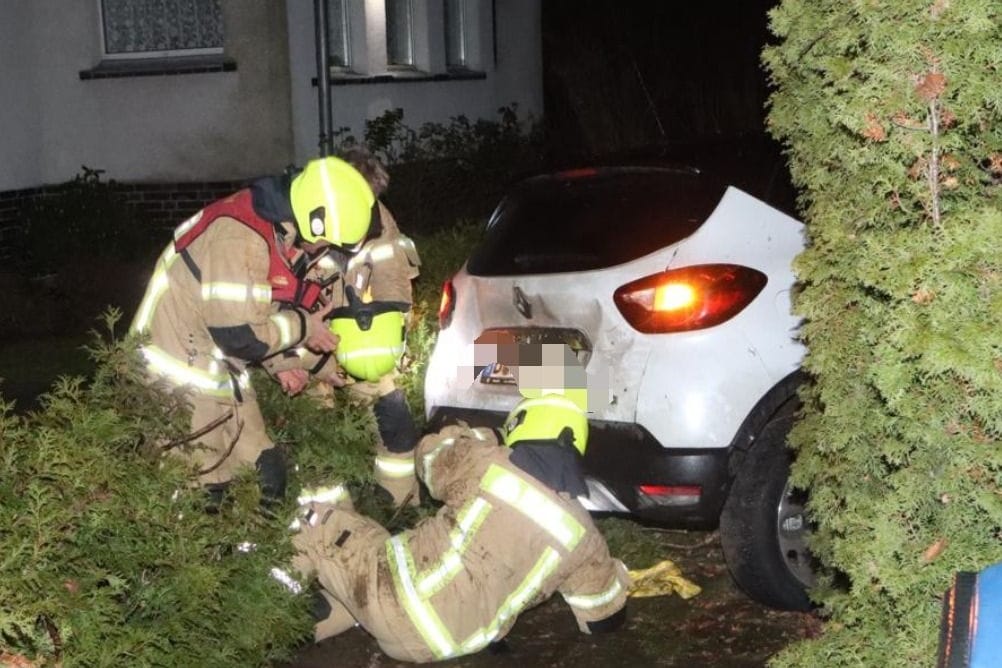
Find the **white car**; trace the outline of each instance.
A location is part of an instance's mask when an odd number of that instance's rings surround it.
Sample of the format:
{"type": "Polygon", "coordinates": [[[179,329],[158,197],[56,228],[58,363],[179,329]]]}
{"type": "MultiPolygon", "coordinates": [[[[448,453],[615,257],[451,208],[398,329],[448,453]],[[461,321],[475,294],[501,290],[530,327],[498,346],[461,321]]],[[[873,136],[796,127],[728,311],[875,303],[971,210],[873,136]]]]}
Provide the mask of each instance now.
{"type": "Polygon", "coordinates": [[[425,403],[432,428],[459,418],[473,425],[497,426],[519,397],[516,385],[472,360],[472,342],[499,333],[525,344],[564,343],[574,350],[588,373],[590,437],[585,460],[590,495],[585,503],[591,511],[624,513],[680,528],[719,528],[726,559],[736,582],[752,597],[775,608],[806,609],[810,604],[804,589],[812,583],[811,559],[805,543],[807,529],[802,500],[788,486],[789,455],[784,441],[799,405],[796,396],[804,347],[797,340],[798,320],[791,312],[792,260],[804,247],[803,223],[768,204],[771,168],[753,165],[742,178],[702,168],[649,165],[575,169],[529,178],[511,189],[491,216],[483,242],[444,288],[439,334],[426,372],[425,403]]]}

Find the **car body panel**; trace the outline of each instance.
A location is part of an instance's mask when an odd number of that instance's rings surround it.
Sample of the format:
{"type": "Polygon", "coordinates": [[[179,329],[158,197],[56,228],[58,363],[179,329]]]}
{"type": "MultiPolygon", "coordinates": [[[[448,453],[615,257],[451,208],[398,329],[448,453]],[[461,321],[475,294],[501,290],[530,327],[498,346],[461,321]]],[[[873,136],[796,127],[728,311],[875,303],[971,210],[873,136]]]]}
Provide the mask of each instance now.
{"type": "Polygon", "coordinates": [[[794,283],[790,263],[803,244],[802,223],[731,186],[703,225],[682,241],[625,264],[592,271],[521,276],[471,276],[464,266],[453,279],[456,301],[451,325],[441,331],[429,362],[424,397],[429,415],[437,407],[458,407],[507,412],[520,396],[515,385],[474,383],[474,340],[488,328],[571,327],[580,330],[591,345],[586,367],[593,390],[589,399],[589,419],[640,425],[666,448],[717,448],[729,446],[747,413],[762,395],[798,366],[804,350],[791,336],[798,324],[789,309],[789,288],[794,283]],[[762,271],[770,278],[763,292],[743,311],[726,323],[700,331],[668,334],[640,334],[629,325],[612,302],[616,288],[638,278],[687,265],[713,262],[742,264],[762,271]],[[608,393],[593,391],[608,386],[608,393]]]}

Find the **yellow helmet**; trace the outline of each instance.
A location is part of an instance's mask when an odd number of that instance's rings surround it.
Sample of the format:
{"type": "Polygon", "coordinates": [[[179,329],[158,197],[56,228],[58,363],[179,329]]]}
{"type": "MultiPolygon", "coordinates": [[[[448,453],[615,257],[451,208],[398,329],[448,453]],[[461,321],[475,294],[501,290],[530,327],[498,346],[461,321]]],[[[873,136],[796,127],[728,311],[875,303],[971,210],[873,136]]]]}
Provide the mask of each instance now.
{"type": "Polygon", "coordinates": [[[360,307],[344,307],[333,310],[329,329],[340,337],[335,353],[336,360],[346,372],[358,380],[375,381],[394,370],[402,355],[405,347],[406,312],[409,305],[398,302],[371,302],[360,307]]]}
{"type": "Polygon", "coordinates": [[[343,160],[333,157],[325,157],[310,161],[300,173],[292,179],[290,190],[291,205],[298,229],[303,239],[309,243],[323,240],[340,247],[352,248],[364,239],[369,227],[375,198],[369,185],[360,172],[343,160]]]}
{"type": "Polygon", "coordinates": [[[558,394],[547,394],[536,398],[523,399],[508,415],[501,429],[505,444],[511,447],[522,441],[530,441],[563,440],[574,447],[584,456],[588,437],[588,424],[585,412],[573,399],[558,394]]]}

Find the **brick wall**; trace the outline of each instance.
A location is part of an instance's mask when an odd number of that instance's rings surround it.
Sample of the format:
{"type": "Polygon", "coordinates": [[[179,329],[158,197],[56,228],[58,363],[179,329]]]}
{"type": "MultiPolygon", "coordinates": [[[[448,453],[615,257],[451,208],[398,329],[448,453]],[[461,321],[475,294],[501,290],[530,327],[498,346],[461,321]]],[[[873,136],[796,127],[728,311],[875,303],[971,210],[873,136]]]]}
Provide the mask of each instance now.
{"type": "MultiPolygon", "coordinates": [[[[213,182],[157,183],[114,183],[113,187],[138,220],[155,228],[172,228],[205,205],[245,186],[246,182],[218,181],[213,182]]],[[[17,227],[23,207],[44,198],[51,197],[59,193],[63,186],[55,185],[10,191],[0,192],[0,259],[8,259],[15,251],[17,227]]]]}

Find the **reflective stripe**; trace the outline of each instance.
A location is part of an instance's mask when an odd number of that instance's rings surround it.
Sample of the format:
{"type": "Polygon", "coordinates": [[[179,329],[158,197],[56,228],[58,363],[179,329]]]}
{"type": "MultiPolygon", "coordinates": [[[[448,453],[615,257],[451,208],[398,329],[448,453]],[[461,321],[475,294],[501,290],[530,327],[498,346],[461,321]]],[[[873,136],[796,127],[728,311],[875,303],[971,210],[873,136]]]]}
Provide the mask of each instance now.
{"type": "Polygon", "coordinates": [[[406,535],[397,535],[386,541],[387,554],[398,597],[412,623],[434,656],[438,659],[448,658],[457,654],[458,649],[449,632],[438,616],[433,606],[419,595],[414,584],[414,568],[412,558],[406,544],[406,535]]]}
{"type": "Polygon", "coordinates": [[[201,285],[201,294],[203,301],[217,300],[221,301],[246,302],[250,300],[259,303],[270,303],[272,294],[271,286],[267,284],[253,284],[249,286],[244,284],[229,282],[212,282],[201,285]]]}
{"type": "Polygon", "coordinates": [[[440,565],[422,578],[422,582],[416,585],[414,561],[407,544],[406,534],[395,536],[386,541],[388,559],[398,597],[413,625],[437,660],[475,652],[484,647],[496,637],[502,627],[517,616],[540,592],[546,579],[555,572],[562,559],[554,548],[548,546],[524,579],[499,607],[492,621],[476,631],[459,648],[443,622],[427,599],[441,588],[444,579],[455,575],[462,567],[459,551],[465,549],[491,507],[489,502],[480,498],[483,504],[470,503],[456,530],[450,536],[450,540],[459,542],[459,548],[453,541],[453,549],[446,552],[440,565]]]}
{"type": "Polygon", "coordinates": [[[377,472],[381,473],[391,478],[402,478],[414,476],[415,470],[414,461],[412,457],[407,459],[388,457],[380,457],[376,456],[374,461],[377,472]]]}
{"type": "Polygon", "coordinates": [[[491,504],[481,497],[476,497],[459,511],[457,525],[449,535],[450,547],[443,554],[440,563],[421,574],[418,579],[417,589],[423,598],[429,598],[450,582],[454,576],[463,569],[462,556],[491,510],[491,504]]]}
{"type": "Polygon", "coordinates": [[[481,649],[491,642],[506,623],[517,616],[541,590],[544,582],[557,568],[561,560],[559,554],[552,547],[547,547],[536,563],[520,584],[508,597],[499,608],[494,618],[488,626],[481,628],[464,641],[462,645],[463,653],[472,653],[481,649]]]}
{"type": "Polygon", "coordinates": [[[320,179],[324,193],[326,206],[325,215],[326,221],[330,222],[332,234],[329,236],[325,234],[321,236],[329,240],[333,239],[338,245],[341,241],[341,222],[339,216],[337,205],[337,198],[331,181],[331,177],[328,170],[328,164],[325,160],[320,163],[320,179]]]}
{"type": "Polygon", "coordinates": [[[374,263],[385,261],[394,257],[394,248],[392,244],[386,243],[382,243],[372,247],[370,251],[369,255],[374,263]]]}
{"type": "Polygon", "coordinates": [[[585,529],[574,517],[565,511],[557,504],[521,477],[496,464],[491,464],[480,483],[481,488],[506,502],[551,535],[567,550],[573,550],[584,534],[585,529]]]}
{"type": "Polygon", "coordinates": [[[588,610],[603,606],[614,600],[623,590],[618,578],[614,576],[612,584],[608,589],[601,593],[590,595],[564,596],[564,600],[570,605],[579,609],[588,610]]]}
{"type": "Polygon", "coordinates": [[[355,350],[347,352],[336,352],[337,361],[345,361],[365,357],[398,356],[402,354],[404,350],[404,344],[398,346],[386,347],[374,347],[355,350]]]}
{"type": "Polygon", "coordinates": [[[272,289],[270,284],[254,284],[251,288],[251,298],[258,303],[271,303],[272,289]]]}
{"type": "Polygon", "coordinates": [[[147,288],[146,292],[131,326],[132,332],[143,333],[148,330],[154,311],[162,295],[169,287],[167,272],[178,256],[174,249],[173,244],[169,244],[158,260],[157,266],[147,288]]]}
{"type": "Polygon", "coordinates": [[[435,494],[431,479],[431,471],[432,465],[435,459],[444,448],[452,446],[456,440],[450,437],[442,440],[435,448],[423,456],[422,460],[423,468],[423,480],[430,493],[435,494]]]}
{"type": "Polygon", "coordinates": [[[485,433],[490,430],[482,428],[474,428],[470,430],[474,436],[478,440],[483,441],[488,439],[485,433]]]}
{"type": "Polygon", "coordinates": [[[279,343],[279,348],[288,348],[293,342],[293,337],[292,326],[289,320],[290,316],[286,313],[280,313],[270,316],[270,320],[276,327],[279,331],[280,340],[279,343]]]}
{"type": "MultiPolygon", "coordinates": [[[[146,361],[150,371],[163,376],[181,386],[189,386],[205,394],[226,397],[233,395],[233,387],[229,373],[214,374],[189,365],[172,357],[160,348],[148,344],[140,349],[146,361]]],[[[246,371],[240,375],[239,381],[241,386],[249,382],[249,376],[246,371]]]]}
{"type": "Polygon", "coordinates": [[[565,396],[557,394],[547,394],[538,398],[525,400],[519,404],[519,409],[541,406],[553,406],[575,411],[583,415],[587,412],[573,400],[565,396]]]}
{"type": "Polygon", "coordinates": [[[277,567],[273,567],[270,572],[270,575],[288,589],[292,594],[298,594],[302,592],[302,585],[298,582],[290,575],[285,571],[277,567]]]}
{"type": "Polygon", "coordinates": [[[335,504],[345,499],[348,495],[347,490],[341,485],[334,485],[336,486],[323,487],[312,489],[307,488],[302,490],[302,492],[297,498],[297,503],[301,506],[311,503],[322,503],[335,504]]]}
{"type": "Polygon", "coordinates": [[[200,210],[177,226],[173,233],[174,240],[178,240],[199,222],[203,214],[203,210],[200,210]]]}

